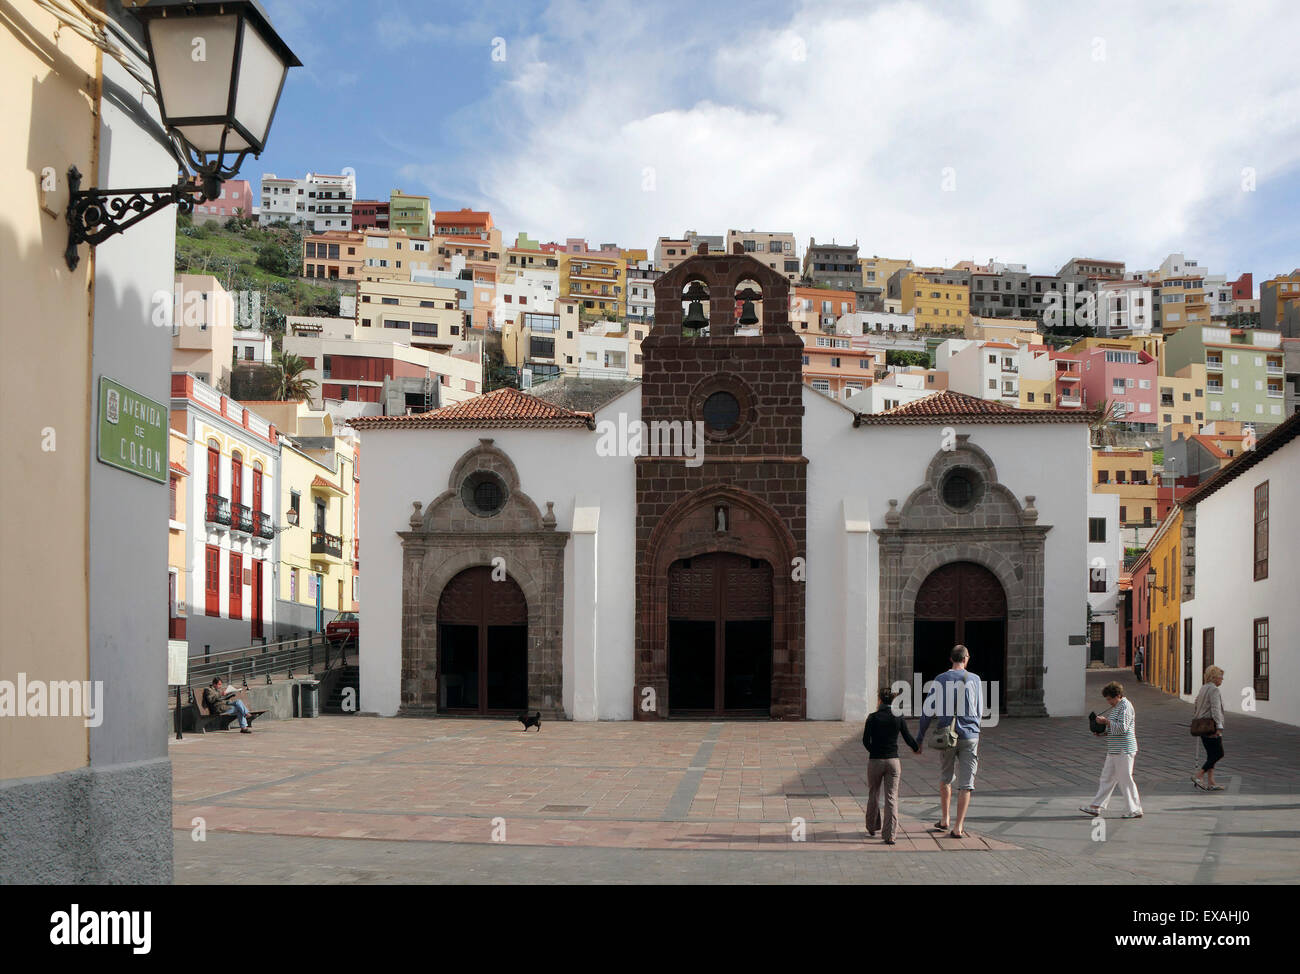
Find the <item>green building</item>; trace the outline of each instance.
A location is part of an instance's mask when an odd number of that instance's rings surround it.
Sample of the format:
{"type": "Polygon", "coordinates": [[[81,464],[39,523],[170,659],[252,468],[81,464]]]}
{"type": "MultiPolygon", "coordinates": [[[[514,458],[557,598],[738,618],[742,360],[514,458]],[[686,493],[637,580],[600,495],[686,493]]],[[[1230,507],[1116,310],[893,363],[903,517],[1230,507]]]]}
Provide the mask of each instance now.
{"type": "Polygon", "coordinates": [[[402,230],[411,236],[426,237],[430,236],[431,214],[430,199],[426,196],[409,195],[395,189],[390,195],[390,209],[389,222],[390,230],[402,230]]]}
{"type": "Polygon", "coordinates": [[[1212,325],[1188,325],[1165,340],[1165,375],[1174,375],[1191,363],[1203,363],[1206,368],[1206,421],[1228,420],[1268,425],[1280,424],[1285,418],[1284,359],[1280,333],[1256,329],[1236,329],[1212,325]]]}

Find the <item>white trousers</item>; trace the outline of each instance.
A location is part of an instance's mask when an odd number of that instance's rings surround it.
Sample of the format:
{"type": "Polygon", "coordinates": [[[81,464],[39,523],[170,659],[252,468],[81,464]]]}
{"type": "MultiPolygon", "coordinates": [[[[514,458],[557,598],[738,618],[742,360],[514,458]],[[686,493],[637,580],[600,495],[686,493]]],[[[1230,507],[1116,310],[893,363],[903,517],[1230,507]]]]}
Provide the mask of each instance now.
{"type": "Polygon", "coordinates": [[[1118,787],[1128,804],[1129,812],[1142,812],[1139,794],[1133,776],[1134,755],[1122,754],[1108,754],[1101,773],[1099,790],[1092,803],[1093,807],[1105,809],[1114,790],[1118,787]]]}

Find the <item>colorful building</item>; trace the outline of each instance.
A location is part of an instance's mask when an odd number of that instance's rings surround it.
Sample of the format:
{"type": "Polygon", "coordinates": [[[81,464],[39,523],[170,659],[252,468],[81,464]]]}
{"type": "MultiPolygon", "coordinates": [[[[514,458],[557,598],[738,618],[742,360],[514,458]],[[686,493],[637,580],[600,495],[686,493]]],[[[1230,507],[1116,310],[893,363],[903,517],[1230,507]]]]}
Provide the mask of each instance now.
{"type": "Polygon", "coordinates": [[[389,202],[389,229],[399,230],[410,236],[426,238],[430,236],[431,224],[431,210],[429,197],[404,193],[398,189],[391,191],[389,202]]]}
{"type": "Polygon", "coordinates": [[[235,216],[250,220],[253,216],[254,201],[251,187],[247,179],[232,179],[222,182],[218,198],[214,200],[207,200],[194,206],[192,217],[194,223],[199,226],[208,220],[215,220],[222,223],[235,216]]]}
{"type": "Polygon", "coordinates": [[[1260,329],[1232,329],[1216,326],[1188,326],[1165,341],[1165,370],[1173,375],[1193,364],[1204,365],[1206,372],[1206,419],[1210,421],[1224,419],[1275,425],[1284,420],[1285,366],[1281,335],[1277,332],[1260,329]]]}
{"type": "Polygon", "coordinates": [[[969,314],[970,300],[970,285],[935,282],[921,273],[913,272],[902,278],[900,286],[901,311],[914,314],[917,331],[964,331],[969,314]]]}
{"type": "Polygon", "coordinates": [[[1163,519],[1146,546],[1147,558],[1143,570],[1147,576],[1144,594],[1147,599],[1146,626],[1146,682],[1177,695],[1181,683],[1180,650],[1182,638],[1180,609],[1184,571],[1182,557],[1185,552],[1182,535],[1183,512],[1181,507],[1175,506],[1168,517],[1163,519]],[[1154,580],[1149,577],[1154,570],[1154,580]]]}
{"type": "Polygon", "coordinates": [[[855,313],[857,295],[851,290],[804,286],[795,286],[790,289],[790,305],[789,316],[791,325],[796,331],[829,334],[837,334],[837,324],[842,317],[855,313]]]}
{"type": "Polygon", "coordinates": [[[386,230],[390,228],[390,200],[354,200],[352,214],[352,228],[356,230],[369,229],[379,229],[386,230]]]}
{"type": "Polygon", "coordinates": [[[1109,402],[1114,404],[1115,421],[1122,427],[1135,432],[1155,432],[1158,424],[1158,373],[1156,359],[1144,351],[1137,351],[1122,342],[1099,340],[1093,345],[1077,344],[1069,351],[1082,363],[1081,386],[1084,408],[1097,409],[1109,402]]]}
{"type": "Polygon", "coordinates": [[[621,320],[626,312],[626,263],[621,256],[590,252],[577,254],[565,253],[560,260],[560,296],[576,298],[584,311],[598,315],[610,314],[621,320]]]}

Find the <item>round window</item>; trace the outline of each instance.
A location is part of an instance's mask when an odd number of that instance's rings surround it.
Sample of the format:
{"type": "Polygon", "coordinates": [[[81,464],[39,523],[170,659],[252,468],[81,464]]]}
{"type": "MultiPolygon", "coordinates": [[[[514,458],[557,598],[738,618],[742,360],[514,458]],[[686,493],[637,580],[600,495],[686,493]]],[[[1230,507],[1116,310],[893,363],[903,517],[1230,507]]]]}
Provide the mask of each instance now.
{"type": "Polygon", "coordinates": [[[480,517],[490,517],[500,512],[504,506],[508,495],[506,485],[498,475],[489,471],[477,471],[465,479],[461,489],[462,501],[470,512],[480,517]]]}
{"type": "Polygon", "coordinates": [[[950,507],[957,510],[965,510],[974,505],[977,497],[979,484],[977,479],[971,471],[959,468],[949,472],[942,481],[941,492],[944,502],[950,507]]]}
{"type": "Polygon", "coordinates": [[[705,424],[714,432],[728,432],[738,424],[740,417],[740,404],[736,397],[729,392],[723,391],[717,391],[708,396],[704,402],[702,411],[705,424]]]}

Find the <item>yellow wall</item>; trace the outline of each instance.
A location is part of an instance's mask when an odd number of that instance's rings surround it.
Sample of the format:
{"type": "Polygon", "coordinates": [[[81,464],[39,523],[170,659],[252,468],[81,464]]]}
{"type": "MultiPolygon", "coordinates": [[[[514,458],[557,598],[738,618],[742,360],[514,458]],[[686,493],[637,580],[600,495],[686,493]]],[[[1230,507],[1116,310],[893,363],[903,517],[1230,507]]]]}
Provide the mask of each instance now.
{"type": "Polygon", "coordinates": [[[1158,589],[1151,592],[1151,610],[1147,648],[1146,681],[1173,693],[1178,693],[1181,676],[1181,628],[1180,621],[1182,508],[1175,507],[1166,523],[1148,545],[1149,563],[1157,573],[1156,585],[1164,588],[1163,592],[1158,589]]]}
{"type": "MultiPolygon", "coordinates": [[[[91,332],[94,250],[82,245],[78,269],[70,272],[63,259],[68,233],[64,215],[69,196],[65,172],[74,163],[92,185],[97,168],[97,113],[101,72],[97,49],[65,27],[54,41],[57,22],[31,2],[0,7],[5,33],[0,81],[7,95],[0,110],[0,170],[6,174],[0,193],[0,349],[0,382],[5,404],[4,460],[0,464],[0,502],[7,513],[0,521],[0,626],[0,679],[80,680],[88,679],[88,464],[95,445],[91,433],[91,332]],[[47,194],[39,191],[44,169],[56,183],[47,194]],[[57,613],[33,610],[57,605],[57,613]]],[[[0,779],[69,771],[89,764],[88,731],[81,717],[9,717],[0,717],[0,779]]]]}
{"type": "Polygon", "coordinates": [[[969,286],[941,283],[932,283],[920,274],[909,274],[904,277],[900,290],[903,313],[915,312],[916,331],[964,330],[969,313],[969,286]]]}
{"type": "Polygon", "coordinates": [[[886,288],[890,277],[898,270],[912,266],[912,261],[908,259],[897,259],[873,257],[859,259],[859,263],[862,269],[862,282],[864,286],[886,288]]]}
{"type": "Polygon", "coordinates": [[[1204,363],[1191,363],[1174,376],[1158,375],[1157,420],[1160,430],[1170,430],[1173,435],[1181,434],[1188,436],[1196,434],[1205,423],[1210,421],[1207,413],[1206,382],[1206,367],[1204,363]],[[1172,398],[1172,405],[1163,405],[1167,391],[1172,398]]]}
{"type": "Polygon", "coordinates": [[[595,312],[607,311],[622,317],[626,313],[626,261],[621,258],[594,254],[565,254],[561,256],[560,277],[560,296],[578,298],[584,310],[595,312]],[[592,307],[587,310],[586,303],[591,301],[592,307]]]}
{"type": "Polygon", "coordinates": [[[299,524],[283,531],[280,536],[280,577],[278,598],[313,608],[315,604],[308,579],[311,574],[321,574],[323,589],[322,605],[327,612],[352,610],[353,492],[354,460],[345,441],[339,441],[340,455],[337,472],[285,444],[281,454],[281,517],[288,523],[286,516],[292,505],[292,492],[299,493],[299,524]],[[342,537],[342,558],[311,552],[312,533],[315,529],[315,498],[325,501],[325,531],[342,537]],[[343,489],[347,493],[343,497],[311,486],[317,476],[343,489]],[[343,602],[339,602],[339,582],[343,583],[343,602]]]}
{"type": "Polygon", "coordinates": [[[1022,373],[1019,386],[1020,394],[1019,408],[1034,409],[1052,409],[1055,405],[1050,398],[1051,394],[1054,390],[1055,382],[1054,376],[1043,380],[1036,380],[1026,377],[1022,373]],[[1032,393],[1033,399],[1029,399],[1032,393]]]}

